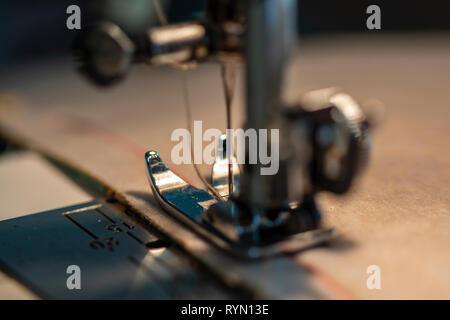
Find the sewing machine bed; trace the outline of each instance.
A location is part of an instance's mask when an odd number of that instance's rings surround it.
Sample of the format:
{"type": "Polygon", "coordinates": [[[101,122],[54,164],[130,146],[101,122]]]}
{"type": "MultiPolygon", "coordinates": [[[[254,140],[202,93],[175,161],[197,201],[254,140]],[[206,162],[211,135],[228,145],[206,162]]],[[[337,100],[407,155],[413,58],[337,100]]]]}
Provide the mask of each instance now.
{"type": "MultiPolygon", "coordinates": [[[[449,35],[411,35],[372,37],[334,37],[303,41],[288,72],[286,99],[291,100],[308,90],[338,85],[361,101],[376,98],[385,104],[386,118],[373,134],[373,153],[368,170],[349,195],[343,198],[321,193],[319,200],[326,225],[336,227],[342,236],[335,243],[296,254],[255,262],[239,261],[223,253],[175,221],[163,211],[153,197],[145,171],[144,152],[156,149],[167,164],[197,185],[202,186],[191,165],[173,165],[170,160],[171,149],[176,143],[170,141],[172,130],[186,127],[186,113],[183,101],[180,71],[168,68],[135,67],[126,81],[115,87],[103,90],[90,86],[74,72],[74,65],[70,59],[24,67],[18,72],[1,75],[0,86],[4,91],[0,97],[0,131],[8,138],[66,164],[108,187],[123,202],[135,209],[139,217],[168,236],[230,286],[243,286],[260,298],[359,298],[363,299],[426,298],[450,299],[450,152],[448,147],[450,106],[450,48],[449,35]],[[381,290],[369,290],[366,285],[367,267],[375,264],[381,268],[381,290]]],[[[203,128],[225,128],[225,108],[219,68],[216,64],[207,64],[187,73],[187,78],[194,120],[203,120],[203,128]]],[[[233,127],[242,125],[242,91],[237,93],[233,109],[233,127]]],[[[205,177],[210,174],[210,167],[205,165],[200,168],[205,177]]]]}

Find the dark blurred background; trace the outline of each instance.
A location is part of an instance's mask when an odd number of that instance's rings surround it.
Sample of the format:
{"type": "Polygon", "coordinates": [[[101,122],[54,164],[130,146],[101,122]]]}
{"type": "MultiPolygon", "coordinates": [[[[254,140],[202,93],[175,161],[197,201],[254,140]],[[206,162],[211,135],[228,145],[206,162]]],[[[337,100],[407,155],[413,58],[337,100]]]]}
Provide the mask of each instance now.
{"type": "MultiPolygon", "coordinates": [[[[66,8],[72,4],[80,5],[82,12],[82,26],[88,24],[94,17],[103,16],[119,20],[131,17],[130,31],[138,32],[156,22],[151,0],[42,0],[38,1],[24,0],[1,0],[0,5],[0,67],[10,66],[24,62],[31,59],[51,57],[67,53],[76,31],[71,31],[66,28],[66,8]]],[[[366,32],[367,34],[379,32],[366,30],[366,8],[373,3],[381,7],[381,14],[382,32],[437,31],[450,30],[450,0],[413,1],[409,0],[379,0],[375,1],[357,0],[336,1],[332,0],[299,0],[299,32],[302,37],[308,37],[331,33],[366,32]]],[[[188,20],[201,15],[205,5],[205,0],[162,0],[170,21],[177,21],[188,20]]]]}

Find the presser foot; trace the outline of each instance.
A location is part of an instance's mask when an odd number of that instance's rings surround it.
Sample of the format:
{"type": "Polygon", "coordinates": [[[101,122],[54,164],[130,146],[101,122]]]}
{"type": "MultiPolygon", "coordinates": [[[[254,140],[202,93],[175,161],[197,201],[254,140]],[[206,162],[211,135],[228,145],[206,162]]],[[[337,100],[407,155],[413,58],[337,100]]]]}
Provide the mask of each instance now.
{"type": "Polygon", "coordinates": [[[297,252],[312,247],[330,240],[337,234],[333,228],[319,228],[318,214],[312,199],[306,201],[301,205],[293,205],[278,214],[276,218],[267,220],[267,216],[249,211],[233,200],[219,201],[205,190],[197,188],[187,182],[168,168],[156,151],[149,151],[145,155],[149,181],[155,197],[163,208],[176,219],[195,232],[218,247],[238,257],[255,259],[285,253],[297,252]]]}

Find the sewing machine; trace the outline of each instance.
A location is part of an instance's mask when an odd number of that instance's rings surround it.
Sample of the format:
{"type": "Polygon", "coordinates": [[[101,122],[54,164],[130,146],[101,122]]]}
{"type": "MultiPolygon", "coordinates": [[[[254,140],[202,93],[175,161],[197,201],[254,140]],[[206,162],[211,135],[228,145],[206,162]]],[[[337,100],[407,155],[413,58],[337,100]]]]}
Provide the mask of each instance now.
{"type": "Polygon", "coordinates": [[[361,17],[363,31],[357,35],[326,35],[301,39],[297,47],[293,1],[210,1],[205,14],[196,20],[175,24],[163,14],[166,8],[155,6],[159,20],[146,31],[132,32],[114,19],[104,19],[90,26],[83,24],[75,43],[76,64],[71,55],[23,66],[0,76],[0,135],[8,149],[0,158],[0,269],[0,297],[15,297],[6,278],[18,280],[26,291],[41,298],[155,298],[177,299],[192,298],[339,299],[448,298],[449,278],[448,157],[448,107],[449,43],[447,34],[390,34],[384,31],[367,31],[361,17]],[[68,266],[80,266],[82,290],[68,290],[68,266]],[[373,125],[379,123],[369,107],[384,106],[387,116],[375,130],[373,125]],[[13,145],[28,151],[9,151],[13,145]],[[239,137],[244,137],[247,144],[239,145],[239,137]],[[364,179],[356,178],[367,167],[364,179]],[[370,151],[369,128],[374,145],[370,151]],[[345,88],[353,97],[334,86],[345,88]],[[370,152],[371,164],[365,166],[370,152]]]}
{"type": "MultiPolygon", "coordinates": [[[[161,19],[166,25],[151,28],[142,36],[128,37],[119,26],[105,20],[85,30],[76,43],[75,50],[81,71],[98,85],[105,86],[113,84],[124,78],[134,62],[142,62],[152,65],[170,64],[176,68],[189,69],[206,60],[222,63],[222,73],[228,110],[234,87],[233,66],[237,61],[245,63],[246,77],[246,116],[243,124],[247,130],[275,129],[280,131],[276,141],[271,137],[268,142],[279,163],[276,173],[264,174],[265,166],[261,161],[240,161],[242,172],[234,172],[239,170],[235,163],[233,137],[230,131],[216,143],[222,144],[221,167],[228,168],[228,176],[222,177],[222,194],[218,194],[214,186],[206,190],[196,188],[167,167],[156,150],[145,153],[150,185],[154,195],[164,209],[210,241],[236,255],[253,258],[289,251],[297,251],[331,239],[336,232],[331,228],[320,228],[320,214],[315,203],[315,194],[320,191],[346,193],[356,175],[365,167],[369,151],[368,121],[358,103],[347,94],[331,89],[318,91],[309,95],[309,101],[288,106],[282,99],[284,69],[295,47],[296,29],[296,1],[237,1],[223,0],[208,2],[205,20],[169,25],[165,19],[161,19]]],[[[251,158],[259,147],[251,140],[241,153],[241,158],[251,158]]],[[[212,170],[211,180],[214,185],[223,170],[212,170]]],[[[241,141],[251,137],[246,131],[241,141]]],[[[231,128],[227,111],[227,130],[231,128]]],[[[196,154],[204,152],[200,149],[195,149],[196,154]]]]}

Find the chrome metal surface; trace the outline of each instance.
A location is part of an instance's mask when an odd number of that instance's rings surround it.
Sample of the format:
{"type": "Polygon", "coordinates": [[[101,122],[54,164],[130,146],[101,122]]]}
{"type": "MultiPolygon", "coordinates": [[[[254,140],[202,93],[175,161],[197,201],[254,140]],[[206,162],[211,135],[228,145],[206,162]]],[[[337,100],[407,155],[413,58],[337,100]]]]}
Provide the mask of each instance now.
{"type": "Polygon", "coordinates": [[[81,204],[7,220],[0,221],[0,266],[42,298],[61,299],[162,299],[225,298],[229,296],[223,290],[191,265],[187,260],[170,250],[170,242],[159,239],[123,212],[123,208],[99,199],[81,204]],[[66,273],[67,268],[72,265],[79,266],[81,273],[81,290],[68,290],[67,281],[70,274],[66,273]]]}
{"type": "MultiPolygon", "coordinates": [[[[292,53],[295,41],[296,9],[296,1],[290,0],[248,0],[247,5],[246,72],[247,109],[246,114],[246,127],[256,129],[282,129],[281,119],[283,75],[287,60],[292,53]]],[[[286,171],[280,170],[276,175],[260,175],[260,169],[264,165],[259,164],[244,164],[241,179],[241,189],[240,200],[250,207],[264,208],[285,206],[288,201],[286,184],[287,180],[286,171]]],[[[280,160],[285,156],[281,153],[280,160]]],[[[281,132],[281,142],[284,136],[281,132]]],[[[279,152],[284,152],[282,147],[279,152]]]]}
{"type": "Polygon", "coordinates": [[[201,224],[204,213],[211,205],[217,202],[214,197],[204,190],[196,188],[185,181],[168,168],[162,160],[156,151],[150,151],[145,154],[150,183],[155,196],[166,206],[169,206],[178,210],[184,215],[193,221],[201,224]]]}
{"type": "Polygon", "coordinates": [[[212,204],[217,203],[216,199],[204,190],[196,188],[185,181],[167,167],[156,151],[148,151],[145,156],[149,181],[151,187],[154,195],[157,200],[163,208],[176,219],[190,228],[201,236],[205,237],[220,248],[230,251],[239,256],[247,256],[247,254],[238,250],[232,250],[229,242],[223,237],[212,229],[203,219],[207,210],[212,204]]]}
{"type": "MultiPolygon", "coordinates": [[[[228,199],[229,195],[229,167],[228,165],[230,162],[227,157],[226,152],[226,135],[221,135],[219,138],[216,149],[217,153],[215,157],[215,161],[212,169],[211,178],[212,185],[219,193],[223,198],[228,199]]],[[[235,194],[239,193],[240,175],[240,170],[235,156],[231,156],[231,161],[233,168],[232,172],[233,174],[233,193],[235,194]]]]}

